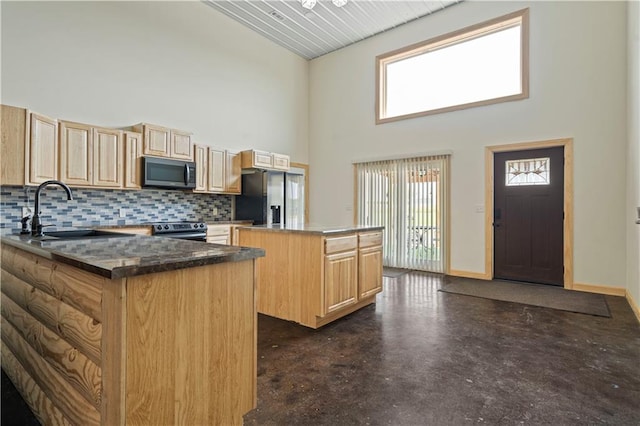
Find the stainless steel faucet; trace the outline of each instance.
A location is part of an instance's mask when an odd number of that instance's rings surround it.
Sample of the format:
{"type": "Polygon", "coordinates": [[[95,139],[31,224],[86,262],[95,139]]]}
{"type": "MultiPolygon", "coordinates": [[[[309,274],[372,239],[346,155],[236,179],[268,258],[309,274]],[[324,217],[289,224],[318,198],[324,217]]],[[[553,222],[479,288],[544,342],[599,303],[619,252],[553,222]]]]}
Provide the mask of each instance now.
{"type": "Polygon", "coordinates": [[[40,237],[44,236],[42,230],[43,226],[40,222],[40,194],[42,190],[46,187],[50,185],[57,185],[62,187],[66,191],[68,200],[73,200],[73,196],[71,190],[67,185],[60,181],[54,180],[50,180],[44,182],[37,187],[35,194],[35,211],[34,215],[32,219],[32,224],[31,235],[35,237],[40,237]]]}

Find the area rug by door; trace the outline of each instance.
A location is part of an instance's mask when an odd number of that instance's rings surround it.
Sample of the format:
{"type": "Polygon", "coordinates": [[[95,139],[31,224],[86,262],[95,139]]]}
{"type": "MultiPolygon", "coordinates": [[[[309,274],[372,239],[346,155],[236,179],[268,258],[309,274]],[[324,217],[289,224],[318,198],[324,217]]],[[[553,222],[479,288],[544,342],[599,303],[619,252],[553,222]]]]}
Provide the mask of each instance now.
{"type": "Polygon", "coordinates": [[[604,295],[570,290],[552,286],[505,281],[487,281],[453,277],[447,277],[439,291],[449,293],[524,304],[598,316],[611,317],[604,295]]]}

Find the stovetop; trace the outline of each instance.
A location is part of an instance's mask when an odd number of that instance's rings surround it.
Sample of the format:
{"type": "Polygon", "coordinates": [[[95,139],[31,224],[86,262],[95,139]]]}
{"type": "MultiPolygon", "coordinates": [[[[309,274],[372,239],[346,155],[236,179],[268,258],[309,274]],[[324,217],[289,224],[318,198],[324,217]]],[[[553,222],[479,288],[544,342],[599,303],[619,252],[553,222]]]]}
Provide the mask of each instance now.
{"type": "Polygon", "coordinates": [[[156,223],[152,224],[153,234],[166,234],[170,233],[191,232],[197,231],[200,232],[206,232],[207,228],[206,223],[200,222],[163,222],[161,223],[156,223]]]}

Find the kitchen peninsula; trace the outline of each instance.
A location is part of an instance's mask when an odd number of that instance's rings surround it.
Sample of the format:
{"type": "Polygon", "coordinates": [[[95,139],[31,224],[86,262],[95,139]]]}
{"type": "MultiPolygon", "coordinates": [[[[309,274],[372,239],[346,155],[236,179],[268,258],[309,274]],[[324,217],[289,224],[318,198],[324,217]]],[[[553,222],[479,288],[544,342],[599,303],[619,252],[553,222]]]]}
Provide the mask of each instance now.
{"type": "Polygon", "coordinates": [[[42,424],[120,425],[201,424],[213,425],[242,424],[242,415],[256,406],[256,354],[255,259],[265,254],[259,249],[209,244],[167,238],[120,234],[101,238],[81,239],[32,238],[28,236],[2,235],[2,366],[42,424]]]}
{"type": "Polygon", "coordinates": [[[345,227],[332,227],[308,225],[292,226],[265,225],[249,227],[240,227],[236,229],[238,243],[242,246],[263,248],[267,254],[257,262],[258,313],[296,322],[315,329],[375,302],[375,295],[382,291],[382,227],[349,226],[345,227]]]}

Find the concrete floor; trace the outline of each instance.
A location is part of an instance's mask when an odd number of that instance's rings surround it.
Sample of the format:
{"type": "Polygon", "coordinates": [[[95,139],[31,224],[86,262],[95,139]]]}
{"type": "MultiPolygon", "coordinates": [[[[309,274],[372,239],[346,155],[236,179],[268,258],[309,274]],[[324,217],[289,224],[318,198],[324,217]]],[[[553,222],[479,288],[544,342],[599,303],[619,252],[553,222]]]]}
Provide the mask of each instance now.
{"type": "MultiPolygon", "coordinates": [[[[640,425],[640,326],[625,298],[606,296],[613,317],[606,318],[446,293],[436,291],[444,284],[441,275],[413,272],[393,279],[384,278],[384,292],[378,296],[377,303],[318,330],[313,330],[288,322],[260,315],[258,337],[258,407],[245,416],[245,425],[408,425],[521,424],[578,425],[589,424],[640,425]]],[[[2,401],[2,425],[28,425],[29,417],[3,378],[2,401]]]]}

